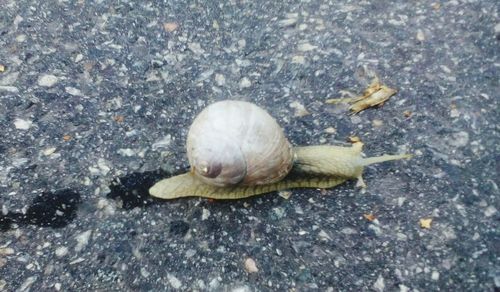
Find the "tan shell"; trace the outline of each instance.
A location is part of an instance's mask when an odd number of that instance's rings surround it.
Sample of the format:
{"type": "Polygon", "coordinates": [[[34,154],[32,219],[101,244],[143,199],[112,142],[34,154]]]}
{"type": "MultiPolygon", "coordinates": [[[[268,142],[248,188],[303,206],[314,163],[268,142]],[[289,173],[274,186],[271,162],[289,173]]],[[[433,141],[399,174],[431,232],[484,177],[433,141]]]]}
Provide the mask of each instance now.
{"type": "Polygon", "coordinates": [[[187,141],[187,152],[192,171],[203,181],[216,186],[238,185],[258,185],[272,183],[280,180],[287,175],[293,165],[294,156],[292,147],[284,135],[283,131],[276,121],[264,110],[249,102],[227,100],[212,104],[206,108],[196,117],[189,130],[187,141]]]}

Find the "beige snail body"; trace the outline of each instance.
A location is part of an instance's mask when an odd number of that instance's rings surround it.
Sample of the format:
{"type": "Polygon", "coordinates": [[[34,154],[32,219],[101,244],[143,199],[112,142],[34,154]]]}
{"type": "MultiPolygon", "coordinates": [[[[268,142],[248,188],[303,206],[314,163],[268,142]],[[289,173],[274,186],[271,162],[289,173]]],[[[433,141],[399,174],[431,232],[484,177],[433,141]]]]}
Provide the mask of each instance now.
{"type": "Polygon", "coordinates": [[[362,173],[365,165],[411,157],[411,155],[385,155],[378,157],[362,158],[362,143],[356,143],[351,147],[324,145],[300,147],[292,147],[277,122],[264,110],[249,102],[227,100],[214,103],[203,110],[195,119],[189,130],[187,141],[187,153],[191,168],[191,172],[158,181],[149,191],[152,196],[165,199],[193,196],[206,197],[216,199],[239,199],[269,192],[295,188],[329,188],[340,184],[349,179],[358,179],[358,184],[363,187],[362,173]]]}

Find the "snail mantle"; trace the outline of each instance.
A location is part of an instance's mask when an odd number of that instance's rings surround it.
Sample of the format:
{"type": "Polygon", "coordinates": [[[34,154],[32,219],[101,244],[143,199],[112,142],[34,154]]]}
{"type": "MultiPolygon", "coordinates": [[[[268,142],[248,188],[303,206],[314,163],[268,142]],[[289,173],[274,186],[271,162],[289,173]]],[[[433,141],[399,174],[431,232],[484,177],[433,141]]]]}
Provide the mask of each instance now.
{"type": "Polygon", "coordinates": [[[388,155],[366,158],[362,157],[362,143],[358,142],[349,147],[325,145],[298,147],[290,144],[276,120],[265,110],[252,103],[241,101],[226,100],[214,103],[205,108],[194,120],[189,130],[187,140],[187,154],[191,167],[190,172],[161,180],[148,190],[151,195],[158,198],[167,199],[195,196],[216,199],[239,199],[275,191],[296,188],[331,188],[350,179],[357,179],[357,186],[365,187],[362,177],[364,167],[371,164],[400,159],[411,158],[410,154],[388,155]]]}

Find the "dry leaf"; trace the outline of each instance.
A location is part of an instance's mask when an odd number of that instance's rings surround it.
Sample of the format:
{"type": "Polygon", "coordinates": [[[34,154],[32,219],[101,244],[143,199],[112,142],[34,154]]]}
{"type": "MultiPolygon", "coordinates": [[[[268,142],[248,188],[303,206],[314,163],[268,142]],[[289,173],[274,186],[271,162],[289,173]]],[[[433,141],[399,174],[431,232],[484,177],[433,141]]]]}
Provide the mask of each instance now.
{"type": "Polygon", "coordinates": [[[124,120],[124,116],[120,115],[118,115],[114,117],[114,120],[118,123],[122,123],[124,120]]]}
{"type": "Polygon", "coordinates": [[[376,219],[375,215],[374,215],[370,213],[371,214],[365,214],[363,215],[365,219],[371,222],[375,220],[376,219]]]}
{"type": "Polygon", "coordinates": [[[84,70],[88,72],[92,70],[95,64],[94,62],[85,62],[83,65],[84,70]]]}
{"type": "Polygon", "coordinates": [[[64,135],[63,138],[64,141],[68,141],[72,139],[73,138],[69,135],[64,135]]]}
{"type": "Polygon", "coordinates": [[[431,228],[431,224],[433,220],[432,218],[422,218],[421,220],[420,218],[419,224],[420,222],[420,227],[424,229],[429,229],[431,228]]]}
{"type": "Polygon", "coordinates": [[[412,113],[411,111],[407,110],[403,112],[403,115],[407,118],[411,117],[412,113]]]}
{"type": "Polygon", "coordinates": [[[343,98],[329,99],[324,102],[331,104],[342,103],[350,103],[351,105],[349,108],[351,114],[355,114],[368,108],[376,106],[381,106],[386,101],[393,95],[398,91],[388,87],[380,83],[378,77],[374,77],[371,83],[368,88],[364,91],[362,95],[356,97],[348,98],[343,98]]]}

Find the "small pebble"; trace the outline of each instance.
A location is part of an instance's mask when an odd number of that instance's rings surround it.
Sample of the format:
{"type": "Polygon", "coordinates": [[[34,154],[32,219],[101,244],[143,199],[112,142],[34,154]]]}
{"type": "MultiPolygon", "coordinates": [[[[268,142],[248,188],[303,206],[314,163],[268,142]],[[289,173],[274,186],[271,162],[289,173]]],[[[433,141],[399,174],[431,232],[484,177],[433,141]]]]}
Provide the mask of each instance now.
{"type": "Polygon", "coordinates": [[[19,89],[17,87],[13,86],[2,86],[4,85],[0,86],[0,91],[3,91],[13,93],[18,93],[19,91],[19,89]]]}
{"type": "Polygon", "coordinates": [[[453,146],[458,148],[461,147],[468,145],[469,139],[469,133],[465,131],[461,131],[451,134],[451,135],[447,141],[450,146],[453,146]]]}
{"type": "Polygon", "coordinates": [[[58,81],[58,79],[56,76],[48,74],[44,74],[38,78],[38,85],[40,86],[47,87],[51,87],[55,85],[58,81]]]}
{"type": "Polygon", "coordinates": [[[172,32],[176,30],[177,30],[178,26],[178,24],[174,22],[166,22],[168,23],[164,23],[163,26],[164,30],[168,32],[172,32]]]}
{"type": "Polygon", "coordinates": [[[357,234],[357,231],[356,230],[352,228],[347,227],[345,228],[344,228],[340,231],[344,234],[348,235],[357,234]]]}
{"type": "Polygon", "coordinates": [[[28,277],[23,283],[16,291],[16,292],[20,292],[29,291],[31,286],[33,285],[38,278],[37,276],[30,276],[32,277],[28,277]]]}
{"type": "Polygon", "coordinates": [[[336,129],[332,127],[329,127],[324,130],[324,131],[329,134],[335,134],[337,130],[336,129]]]}
{"type": "Polygon", "coordinates": [[[167,274],[167,278],[169,282],[169,284],[175,289],[177,289],[181,288],[182,284],[182,282],[177,278],[173,275],[171,274],[167,274]]]}
{"type": "Polygon", "coordinates": [[[205,51],[201,46],[199,43],[193,42],[188,44],[188,48],[196,55],[200,55],[204,53],[205,51]]]}
{"type": "Polygon", "coordinates": [[[379,275],[376,281],[374,282],[373,287],[374,290],[379,292],[383,292],[385,288],[384,277],[383,279],[382,275],[379,275]]]}
{"type": "Polygon", "coordinates": [[[77,242],[77,246],[76,244],[75,249],[76,252],[80,252],[82,250],[86,247],[90,239],[92,232],[92,230],[88,230],[88,231],[83,232],[76,236],[75,238],[77,242]]]}
{"type": "Polygon", "coordinates": [[[244,48],[246,45],[246,40],[244,39],[240,39],[239,41],[238,39],[238,43],[237,41],[239,47],[242,48],[244,48]]]}
{"type": "Polygon", "coordinates": [[[305,57],[301,55],[297,55],[292,57],[292,61],[291,62],[295,64],[305,64],[305,57]]]}
{"type": "Polygon", "coordinates": [[[24,34],[20,34],[22,35],[18,35],[16,38],[16,41],[22,43],[20,42],[24,42],[26,40],[27,36],[24,34]]]}
{"type": "Polygon", "coordinates": [[[322,240],[325,241],[329,241],[333,239],[323,230],[322,230],[318,233],[318,237],[322,240]]]}
{"type": "Polygon", "coordinates": [[[423,41],[425,40],[425,36],[423,31],[419,29],[417,32],[416,37],[417,40],[422,42],[423,41]]]}
{"type": "Polygon", "coordinates": [[[69,263],[70,265],[74,265],[85,261],[85,259],[81,257],[78,258],[74,260],[69,263]]]}
{"type": "Polygon", "coordinates": [[[149,272],[144,268],[146,267],[141,267],[140,272],[141,274],[144,278],[148,278],[150,274],[150,272],[149,272]]]}
{"type": "Polygon", "coordinates": [[[172,138],[170,134],[168,134],[162,138],[154,143],[152,145],[152,150],[154,151],[162,149],[167,149],[170,144],[172,140],[172,138]]]}
{"type": "Polygon", "coordinates": [[[218,73],[216,74],[215,75],[215,79],[216,83],[218,86],[222,86],[225,85],[225,79],[224,75],[218,73]]]}
{"type": "Polygon", "coordinates": [[[431,275],[431,279],[435,281],[439,280],[440,275],[438,271],[433,271],[431,275]]]}
{"type": "Polygon", "coordinates": [[[497,211],[497,209],[493,206],[489,206],[485,209],[484,214],[486,217],[490,217],[494,215],[497,211]]]}
{"type": "Polygon", "coordinates": [[[135,155],[135,151],[133,149],[127,148],[120,148],[122,149],[118,149],[117,153],[122,156],[126,157],[130,157],[135,155]]]}
{"type": "Polygon", "coordinates": [[[108,174],[111,169],[108,161],[102,158],[99,158],[97,162],[97,165],[99,169],[101,174],[104,175],[108,174]]]}
{"type": "Polygon", "coordinates": [[[209,210],[204,208],[203,207],[202,214],[202,218],[201,216],[202,221],[207,220],[210,216],[211,214],[209,210]]]}
{"type": "Polygon", "coordinates": [[[66,254],[67,256],[68,251],[69,251],[67,247],[63,246],[62,247],[58,247],[55,251],[55,255],[60,258],[65,256],[66,254]]]}
{"type": "Polygon", "coordinates": [[[500,23],[497,23],[494,28],[494,30],[496,34],[500,34],[500,23]]]}
{"type": "Polygon", "coordinates": [[[82,59],[83,61],[83,55],[81,54],[77,54],[75,57],[74,62],[77,63],[81,61],[82,59]]]}
{"type": "Polygon", "coordinates": [[[312,51],[313,50],[317,48],[317,46],[312,45],[309,43],[302,43],[298,45],[298,50],[302,52],[312,51]]]}
{"type": "Polygon", "coordinates": [[[243,77],[240,81],[239,83],[239,87],[242,89],[251,87],[252,83],[251,82],[247,77],[243,77]]]}
{"type": "Polygon", "coordinates": [[[452,108],[450,111],[450,117],[455,118],[459,117],[460,115],[460,111],[456,108],[452,108]]]}
{"type": "Polygon", "coordinates": [[[284,19],[279,21],[279,26],[284,27],[286,27],[294,25],[297,23],[297,18],[287,18],[289,19],[284,19]]]}
{"type": "Polygon", "coordinates": [[[377,128],[383,126],[383,121],[378,119],[374,119],[372,122],[372,126],[377,128]]]}
{"type": "Polygon", "coordinates": [[[257,273],[259,271],[256,265],[256,262],[251,258],[247,258],[244,263],[245,269],[248,273],[257,273]]]}
{"type": "Polygon", "coordinates": [[[48,148],[44,150],[43,151],[42,153],[44,154],[42,155],[49,156],[55,152],[56,151],[56,147],[52,147],[48,148]]]}
{"type": "Polygon", "coordinates": [[[14,120],[14,124],[17,129],[24,130],[28,130],[32,125],[32,121],[28,120],[20,119],[21,118],[17,118],[14,120]]]}
{"type": "Polygon", "coordinates": [[[297,101],[293,101],[295,102],[290,103],[290,107],[294,109],[295,111],[294,116],[297,117],[302,117],[310,114],[310,112],[306,109],[304,105],[303,105],[297,101]]]}
{"type": "Polygon", "coordinates": [[[74,96],[81,96],[83,95],[81,91],[79,89],[72,87],[65,87],[65,89],[66,93],[67,93],[74,96]]]}
{"type": "Polygon", "coordinates": [[[281,197],[288,200],[291,197],[292,193],[291,191],[280,191],[279,190],[278,195],[281,197]]]}
{"type": "Polygon", "coordinates": [[[5,248],[0,248],[0,255],[11,255],[15,253],[13,252],[15,252],[13,248],[9,247],[3,247],[5,248]]]}

